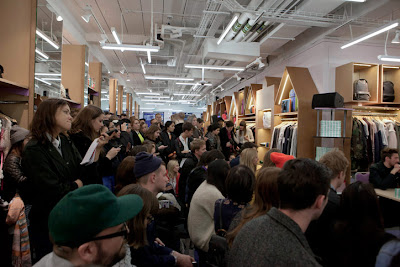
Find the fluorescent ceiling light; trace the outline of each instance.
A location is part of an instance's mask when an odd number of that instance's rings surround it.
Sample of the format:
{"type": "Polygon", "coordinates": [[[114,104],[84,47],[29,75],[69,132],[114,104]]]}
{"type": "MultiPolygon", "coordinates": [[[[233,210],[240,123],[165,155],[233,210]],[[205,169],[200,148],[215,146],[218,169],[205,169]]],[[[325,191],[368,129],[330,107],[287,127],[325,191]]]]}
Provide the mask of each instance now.
{"type": "Polygon", "coordinates": [[[42,57],[46,59],[49,59],[49,56],[48,55],[37,48],[36,47],[35,52],[41,56],[42,57]]]}
{"type": "Polygon", "coordinates": [[[185,67],[188,68],[206,69],[217,70],[225,70],[238,71],[242,71],[246,68],[242,67],[236,67],[224,66],[206,65],[189,64],[185,64],[185,67]]]}
{"type": "Polygon", "coordinates": [[[147,51],[148,63],[151,63],[151,54],[149,50],[147,51]]]}
{"type": "Polygon", "coordinates": [[[160,48],[157,46],[151,46],[137,45],[119,44],[101,44],[102,49],[111,50],[138,51],[143,51],[158,52],[160,48]]]}
{"type": "Polygon", "coordinates": [[[351,2],[364,2],[367,0],[346,0],[344,1],[351,2]]]}
{"type": "Polygon", "coordinates": [[[87,62],[85,62],[85,64],[88,68],[89,67],[89,63],[87,62]]]}
{"type": "Polygon", "coordinates": [[[196,108],[202,110],[206,110],[208,108],[205,107],[203,108],[196,108]]]}
{"type": "Polygon", "coordinates": [[[129,82],[131,80],[129,78],[125,81],[129,82]]]}
{"type": "Polygon", "coordinates": [[[81,17],[87,24],[89,22],[90,18],[92,15],[93,14],[85,14],[87,15],[82,15],[81,17]]]}
{"type": "Polygon", "coordinates": [[[38,29],[36,29],[36,34],[42,38],[44,40],[54,47],[55,49],[59,49],[60,48],[59,44],[58,44],[54,41],[48,36],[40,30],[38,29]]]}
{"type": "Polygon", "coordinates": [[[196,86],[200,85],[205,86],[212,86],[212,84],[208,83],[204,84],[196,83],[178,83],[180,82],[176,83],[176,85],[185,85],[196,86]]]}
{"type": "Polygon", "coordinates": [[[173,77],[169,77],[153,76],[145,76],[144,75],[145,79],[152,80],[169,80],[186,81],[192,81],[195,79],[191,78],[185,78],[173,77]]]}
{"type": "Polygon", "coordinates": [[[175,102],[170,100],[155,99],[142,99],[142,101],[147,102],[161,102],[170,103],[175,102]]]}
{"type": "Polygon", "coordinates": [[[395,38],[390,42],[392,43],[399,44],[400,42],[400,37],[399,39],[400,35],[400,30],[396,30],[396,33],[395,38]]]}
{"type": "Polygon", "coordinates": [[[165,105],[162,103],[153,103],[147,102],[144,104],[157,105],[165,105]]]}
{"type": "Polygon", "coordinates": [[[160,93],[156,93],[146,92],[136,92],[137,95],[160,95],[160,93]]]}
{"type": "Polygon", "coordinates": [[[217,45],[219,45],[222,41],[233,26],[237,19],[238,19],[238,15],[235,15],[232,19],[230,23],[228,25],[225,30],[219,38],[218,42],[217,40],[217,45]]]}
{"type": "Polygon", "coordinates": [[[57,21],[62,21],[63,20],[62,16],[58,15],[56,18],[57,21]]]}
{"type": "Polygon", "coordinates": [[[359,37],[355,40],[348,43],[342,46],[341,49],[344,49],[358,43],[368,39],[382,33],[387,31],[398,26],[399,25],[399,21],[397,20],[395,20],[379,28],[378,28],[371,32],[365,34],[359,37]]]}
{"type": "Polygon", "coordinates": [[[50,85],[52,84],[39,78],[35,77],[35,79],[39,81],[48,85],[50,85]]]}
{"type": "Polygon", "coordinates": [[[47,80],[54,81],[61,81],[61,78],[42,78],[42,80],[44,80],[49,81],[47,80]]]}
{"type": "Polygon", "coordinates": [[[162,98],[167,99],[170,97],[168,96],[144,96],[144,98],[162,98]]]}
{"type": "Polygon", "coordinates": [[[35,76],[61,76],[61,73],[35,73],[35,76]]]}
{"type": "Polygon", "coordinates": [[[383,55],[379,55],[378,58],[379,60],[384,61],[396,62],[400,62],[400,57],[398,56],[393,56],[383,55]]]}
{"type": "Polygon", "coordinates": [[[121,42],[114,27],[111,27],[111,31],[114,38],[118,45],[121,45],[121,42]]]}
{"type": "Polygon", "coordinates": [[[368,64],[354,63],[355,66],[362,66],[366,67],[370,67],[373,65],[368,64]]]}
{"type": "Polygon", "coordinates": [[[140,108],[143,110],[154,110],[156,108],[140,108]]]}
{"type": "Polygon", "coordinates": [[[141,59],[141,65],[143,73],[144,74],[146,74],[146,71],[143,63],[141,59]]]}
{"type": "Polygon", "coordinates": [[[201,94],[197,94],[183,93],[174,93],[174,95],[179,96],[201,96],[201,94]]]}

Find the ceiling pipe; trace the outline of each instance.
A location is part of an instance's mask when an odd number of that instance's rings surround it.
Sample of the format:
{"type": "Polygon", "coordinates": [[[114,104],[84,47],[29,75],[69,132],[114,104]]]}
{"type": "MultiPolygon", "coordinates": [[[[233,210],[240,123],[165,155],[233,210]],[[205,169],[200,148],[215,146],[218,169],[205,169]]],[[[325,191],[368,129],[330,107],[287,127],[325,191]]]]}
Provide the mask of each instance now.
{"type": "Polygon", "coordinates": [[[261,14],[256,17],[253,16],[253,18],[249,19],[247,23],[237,35],[235,36],[234,41],[235,42],[240,42],[248,33],[260,18],[264,13],[263,11],[261,14]]]}
{"type": "Polygon", "coordinates": [[[261,21],[259,22],[250,29],[250,30],[245,36],[242,41],[243,42],[247,42],[247,41],[251,35],[252,36],[262,25],[264,25],[265,22],[263,21],[261,21]]]}

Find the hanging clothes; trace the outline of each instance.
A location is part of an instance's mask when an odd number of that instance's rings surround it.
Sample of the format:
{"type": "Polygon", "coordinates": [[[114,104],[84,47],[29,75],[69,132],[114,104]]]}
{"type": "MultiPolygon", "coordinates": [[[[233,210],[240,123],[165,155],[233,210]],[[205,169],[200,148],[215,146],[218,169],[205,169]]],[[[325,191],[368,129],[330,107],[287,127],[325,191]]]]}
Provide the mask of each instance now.
{"type": "Polygon", "coordinates": [[[297,122],[295,121],[286,121],[274,127],[272,136],[271,141],[271,148],[277,148],[282,151],[282,153],[296,157],[297,153],[297,122]]]}

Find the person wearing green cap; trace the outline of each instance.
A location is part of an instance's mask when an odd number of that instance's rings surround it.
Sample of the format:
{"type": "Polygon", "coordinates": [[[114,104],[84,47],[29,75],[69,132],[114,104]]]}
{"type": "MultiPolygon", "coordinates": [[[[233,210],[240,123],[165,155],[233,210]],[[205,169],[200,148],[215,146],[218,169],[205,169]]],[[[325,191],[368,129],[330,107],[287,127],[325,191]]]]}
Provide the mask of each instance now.
{"type": "Polygon", "coordinates": [[[125,257],[126,251],[126,238],[129,230],[125,223],[137,215],[143,207],[143,200],[137,195],[131,194],[117,197],[103,185],[87,185],[69,193],[60,200],[50,213],[48,222],[49,234],[53,244],[53,251],[42,258],[39,262],[34,265],[35,267],[104,266],[112,266],[125,257]]]}

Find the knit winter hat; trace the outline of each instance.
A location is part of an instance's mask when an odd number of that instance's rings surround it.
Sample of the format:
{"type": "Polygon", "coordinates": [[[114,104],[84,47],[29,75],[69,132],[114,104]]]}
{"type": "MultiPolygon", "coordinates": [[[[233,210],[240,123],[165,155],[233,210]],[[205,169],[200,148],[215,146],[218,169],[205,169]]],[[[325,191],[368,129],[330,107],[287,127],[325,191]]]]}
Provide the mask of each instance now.
{"type": "Polygon", "coordinates": [[[10,136],[11,145],[13,145],[23,140],[28,136],[29,132],[28,130],[17,125],[15,125],[11,127],[10,136]]]}
{"type": "Polygon", "coordinates": [[[291,155],[287,155],[282,153],[274,152],[270,154],[270,157],[271,161],[279,168],[283,168],[284,164],[288,161],[294,159],[295,159],[295,157],[291,155]]]}
{"type": "Polygon", "coordinates": [[[138,179],[143,176],[147,174],[151,173],[157,170],[160,166],[162,162],[163,161],[159,158],[154,156],[153,155],[146,152],[141,152],[136,155],[135,159],[134,174],[136,179],[138,179]]]}

